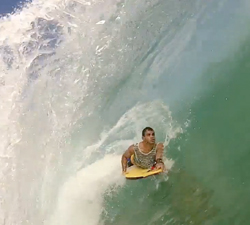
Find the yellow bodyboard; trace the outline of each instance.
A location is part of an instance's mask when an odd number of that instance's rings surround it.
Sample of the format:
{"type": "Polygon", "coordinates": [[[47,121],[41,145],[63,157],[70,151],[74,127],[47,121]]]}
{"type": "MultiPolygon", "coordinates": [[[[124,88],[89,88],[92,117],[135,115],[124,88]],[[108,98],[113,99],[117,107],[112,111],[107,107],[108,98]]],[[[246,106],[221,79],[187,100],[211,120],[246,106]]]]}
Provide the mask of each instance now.
{"type": "Polygon", "coordinates": [[[159,170],[154,169],[154,170],[147,169],[143,169],[139,167],[138,167],[135,165],[132,166],[128,168],[127,169],[126,174],[125,172],[125,177],[128,179],[136,179],[143,178],[153,175],[158,174],[162,172],[162,169],[157,169],[159,170]]]}

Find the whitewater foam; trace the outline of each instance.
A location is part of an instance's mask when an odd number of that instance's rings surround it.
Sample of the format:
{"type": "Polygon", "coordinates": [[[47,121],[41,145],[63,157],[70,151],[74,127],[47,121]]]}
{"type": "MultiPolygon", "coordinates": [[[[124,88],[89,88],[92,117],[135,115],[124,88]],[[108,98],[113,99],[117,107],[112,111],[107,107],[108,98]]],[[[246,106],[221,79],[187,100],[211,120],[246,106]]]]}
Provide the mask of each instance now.
{"type": "Polygon", "coordinates": [[[120,156],[111,155],[107,155],[102,159],[97,161],[78,172],[75,176],[73,176],[64,184],[59,192],[58,197],[58,201],[55,212],[49,224],[58,224],[63,225],[72,224],[76,225],[85,224],[90,224],[94,225],[98,224],[101,214],[103,210],[103,196],[106,190],[113,186],[113,188],[118,188],[125,183],[125,179],[122,175],[120,167],[120,156]]]}

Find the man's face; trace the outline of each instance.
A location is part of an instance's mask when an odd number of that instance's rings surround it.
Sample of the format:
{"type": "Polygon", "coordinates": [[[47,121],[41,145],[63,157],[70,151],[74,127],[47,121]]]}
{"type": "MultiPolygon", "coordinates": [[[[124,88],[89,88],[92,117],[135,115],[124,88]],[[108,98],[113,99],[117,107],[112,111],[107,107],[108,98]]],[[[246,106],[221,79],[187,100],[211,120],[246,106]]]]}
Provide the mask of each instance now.
{"type": "Polygon", "coordinates": [[[156,143],[155,142],[155,132],[150,130],[146,130],[145,135],[143,138],[143,140],[144,140],[149,143],[152,144],[156,143]]]}

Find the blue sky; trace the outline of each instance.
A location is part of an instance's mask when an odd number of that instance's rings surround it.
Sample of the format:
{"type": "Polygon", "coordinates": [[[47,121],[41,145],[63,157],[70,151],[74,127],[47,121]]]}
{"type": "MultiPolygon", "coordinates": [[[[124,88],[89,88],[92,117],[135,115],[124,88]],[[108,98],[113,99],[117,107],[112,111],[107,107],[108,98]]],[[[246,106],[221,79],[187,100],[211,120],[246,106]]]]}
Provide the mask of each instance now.
{"type": "Polygon", "coordinates": [[[8,13],[14,12],[13,11],[18,5],[20,5],[20,2],[25,2],[22,0],[0,0],[0,16],[2,16],[8,13]]]}

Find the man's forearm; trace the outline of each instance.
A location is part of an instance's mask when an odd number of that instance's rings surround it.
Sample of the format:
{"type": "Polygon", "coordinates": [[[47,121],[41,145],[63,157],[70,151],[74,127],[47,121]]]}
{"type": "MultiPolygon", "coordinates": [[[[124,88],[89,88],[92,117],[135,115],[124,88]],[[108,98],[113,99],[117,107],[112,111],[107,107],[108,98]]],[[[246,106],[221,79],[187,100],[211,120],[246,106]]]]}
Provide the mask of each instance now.
{"type": "Polygon", "coordinates": [[[125,173],[127,166],[127,159],[123,154],[121,161],[122,167],[122,169],[125,173]]]}
{"type": "Polygon", "coordinates": [[[156,158],[156,162],[158,160],[162,160],[163,154],[161,153],[159,153],[157,154],[155,160],[156,158]]]}
{"type": "Polygon", "coordinates": [[[158,160],[162,160],[164,148],[164,145],[162,144],[158,146],[156,154],[156,159],[155,157],[156,161],[158,160]]]}

